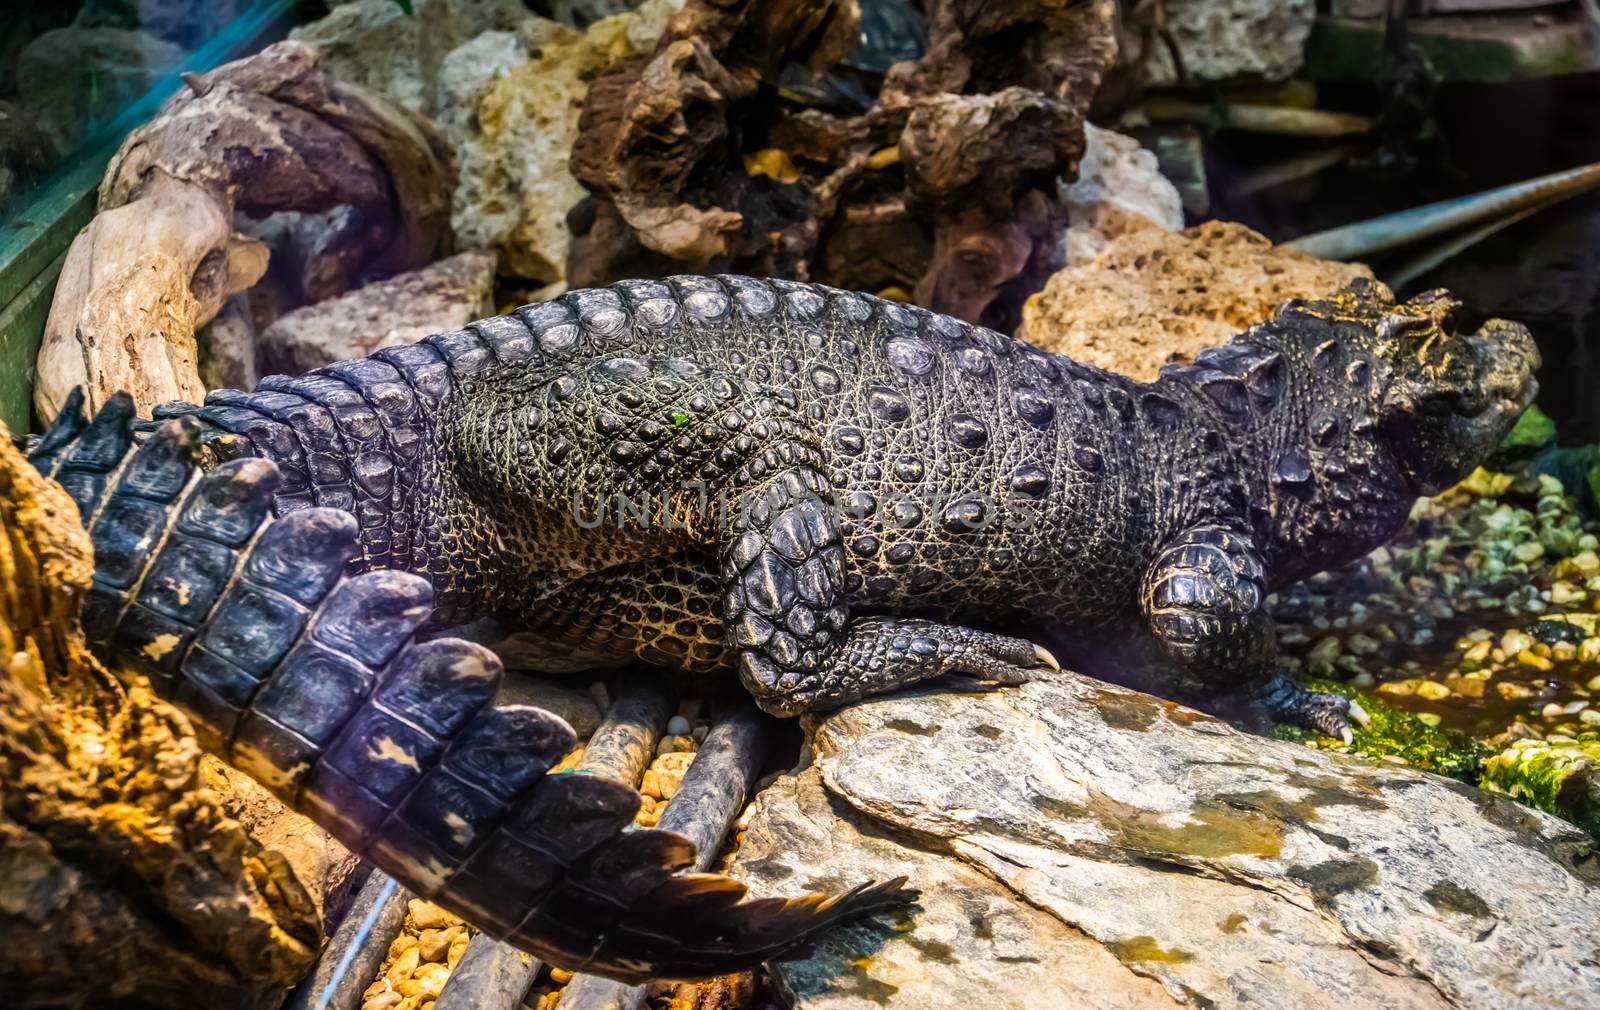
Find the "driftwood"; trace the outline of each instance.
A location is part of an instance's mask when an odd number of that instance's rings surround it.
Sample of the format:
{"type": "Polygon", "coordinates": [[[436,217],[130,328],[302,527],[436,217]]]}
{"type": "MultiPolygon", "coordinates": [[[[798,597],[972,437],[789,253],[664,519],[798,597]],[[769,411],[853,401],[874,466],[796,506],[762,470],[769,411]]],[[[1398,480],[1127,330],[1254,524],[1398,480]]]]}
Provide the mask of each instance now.
{"type": "Polygon", "coordinates": [[[1113,3],[1060,4],[1041,0],[935,0],[926,5],[929,43],[924,56],[890,66],[870,107],[849,115],[827,96],[828,76],[859,35],[859,15],[852,0],[768,2],[693,0],[669,24],[655,50],[618,60],[591,85],[570,166],[591,196],[569,216],[576,235],[567,271],[574,286],[689,270],[725,270],[814,280],[866,291],[900,288],[933,309],[1010,328],[1025,296],[1043,281],[1065,220],[1057,182],[1072,178],[1084,147],[1083,112],[1115,54],[1113,3]],[[809,103],[793,100],[795,67],[805,66],[823,98],[809,103]]]}
{"type": "Polygon", "coordinates": [[[309,968],[322,938],[315,904],[278,853],[264,849],[230,815],[220,794],[203,784],[199,748],[184,718],[138,681],[125,688],[87,651],[77,616],[92,571],[91,548],[74,506],[61,487],[40,477],[0,430],[0,652],[7,659],[0,667],[0,989],[13,1007],[190,1006],[275,1006],[285,988],[309,968]]]}
{"type": "MultiPolygon", "coordinates": [[[[742,809],[755,781],[764,752],[764,735],[770,735],[771,724],[750,703],[741,703],[713,726],[656,827],[682,835],[695,844],[694,871],[705,872],[710,866],[742,809]]],[[[576,975],[561,994],[559,1010],[638,1010],[644,1003],[648,986],[629,984],[589,974],[576,975]]]]}
{"type": "MultiPolygon", "coordinates": [[[[671,713],[671,701],[660,678],[642,674],[622,677],[616,685],[617,693],[604,718],[587,743],[576,770],[581,774],[597,775],[637,787],[645,774],[671,713]]],[[[438,998],[435,1010],[472,1010],[478,1008],[519,1005],[539,974],[542,962],[508,944],[481,933],[474,937],[438,998]]],[[[620,984],[595,978],[609,987],[620,984]]],[[[643,987],[619,987],[626,990],[643,987]]]]}
{"type": "Polygon", "coordinates": [[[130,135],[113,158],[99,191],[100,212],[69,249],[39,354],[35,404],[43,419],[52,418],[72,386],[85,385],[91,410],[117,389],[129,389],[142,409],[169,399],[197,399],[205,392],[197,371],[195,330],[218,314],[227,299],[268,275],[271,290],[256,300],[259,327],[279,313],[427,263],[449,250],[450,156],[436,130],[425,121],[325,72],[307,47],[285,42],[187,81],[156,118],[130,135]]]}

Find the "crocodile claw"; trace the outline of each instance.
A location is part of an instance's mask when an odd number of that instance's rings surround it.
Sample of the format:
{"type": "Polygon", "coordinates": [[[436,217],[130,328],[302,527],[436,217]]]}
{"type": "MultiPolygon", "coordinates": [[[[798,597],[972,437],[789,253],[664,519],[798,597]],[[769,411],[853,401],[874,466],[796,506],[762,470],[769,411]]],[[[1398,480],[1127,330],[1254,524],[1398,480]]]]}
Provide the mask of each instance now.
{"type": "Polygon", "coordinates": [[[1353,699],[1349,699],[1348,716],[1359,725],[1364,728],[1370,727],[1371,723],[1371,717],[1359,703],[1353,699]]]}

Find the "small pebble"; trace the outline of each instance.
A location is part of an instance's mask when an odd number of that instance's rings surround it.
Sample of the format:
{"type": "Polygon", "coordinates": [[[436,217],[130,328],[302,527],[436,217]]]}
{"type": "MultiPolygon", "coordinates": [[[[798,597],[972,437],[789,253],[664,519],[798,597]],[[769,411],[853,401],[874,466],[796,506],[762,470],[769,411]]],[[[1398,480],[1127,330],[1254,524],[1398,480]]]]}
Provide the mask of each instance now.
{"type": "Polygon", "coordinates": [[[1424,680],[1417,684],[1415,688],[1415,694],[1425,699],[1437,701],[1450,697],[1452,690],[1443,684],[1434,681],[1424,680]]]}
{"type": "Polygon", "coordinates": [[[446,961],[447,967],[453,970],[457,965],[466,950],[472,935],[464,929],[452,942],[448,950],[446,961]]]}
{"type": "Polygon", "coordinates": [[[413,944],[406,949],[392,964],[385,975],[397,985],[410,978],[418,967],[420,962],[420,953],[417,947],[413,944]]]}
{"type": "Polygon", "coordinates": [[[691,730],[691,725],[689,719],[680,714],[672,716],[667,725],[667,733],[674,736],[685,736],[690,734],[691,730]]]}
{"type": "Polygon", "coordinates": [[[1547,673],[1554,668],[1554,664],[1547,658],[1538,654],[1532,650],[1526,649],[1517,654],[1517,660],[1520,664],[1534,668],[1547,673]]]}
{"type": "Polygon", "coordinates": [[[1586,592],[1569,582],[1559,581],[1552,585],[1550,592],[1550,601],[1558,605],[1570,605],[1583,601],[1587,596],[1586,592]]]}
{"type": "Polygon", "coordinates": [[[1350,650],[1358,655],[1370,655],[1378,651],[1381,646],[1379,642],[1371,636],[1360,633],[1352,634],[1345,643],[1350,650]]]}
{"type": "Polygon", "coordinates": [[[1512,656],[1529,649],[1535,644],[1531,636],[1517,629],[1507,630],[1502,636],[1499,646],[1501,652],[1507,656],[1512,656]]]}
{"type": "Polygon", "coordinates": [[[408,910],[412,923],[419,931],[464,924],[462,920],[434,903],[421,899],[411,899],[408,904],[408,910]]]}
{"type": "Polygon", "coordinates": [[[1342,652],[1342,645],[1338,638],[1331,636],[1321,638],[1307,655],[1308,661],[1332,664],[1342,652]]]}

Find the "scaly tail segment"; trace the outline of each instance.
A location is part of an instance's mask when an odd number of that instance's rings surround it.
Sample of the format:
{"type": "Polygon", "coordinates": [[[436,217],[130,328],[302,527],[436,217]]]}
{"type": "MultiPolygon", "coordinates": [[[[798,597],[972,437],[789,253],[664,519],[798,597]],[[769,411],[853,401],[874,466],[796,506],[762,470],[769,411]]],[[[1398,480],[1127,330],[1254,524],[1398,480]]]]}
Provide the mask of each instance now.
{"type": "Polygon", "coordinates": [[[186,416],[165,421],[135,447],[133,402],[119,395],[87,422],[76,397],[29,454],[35,465],[67,486],[90,528],[97,568],[84,613],[90,643],[150,680],[190,714],[203,745],[246,771],[410,889],[456,911],[486,930],[558,966],[638,983],[651,978],[698,978],[748,968],[839,922],[902,906],[916,896],[898,880],[860,887],[838,897],[744,900],[745,886],[722,875],[678,872],[693,864],[694,845],[677,833],[630,829],[640,801],[632,787],[591,775],[546,773],[576,742],[566,722],[536,707],[491,705],[502,671],[496,656],[474,643],[445,638],[420,643],[412,636],[430,611],[432,593],[425,579],[387,569],[344,578],[345,564],[357,549],[358,524],[347,511],[311,506],[274,520],[270,512],[280,472],[264,458],[235,459],[202,476],[194,464],[201,426],[186,416]]]}

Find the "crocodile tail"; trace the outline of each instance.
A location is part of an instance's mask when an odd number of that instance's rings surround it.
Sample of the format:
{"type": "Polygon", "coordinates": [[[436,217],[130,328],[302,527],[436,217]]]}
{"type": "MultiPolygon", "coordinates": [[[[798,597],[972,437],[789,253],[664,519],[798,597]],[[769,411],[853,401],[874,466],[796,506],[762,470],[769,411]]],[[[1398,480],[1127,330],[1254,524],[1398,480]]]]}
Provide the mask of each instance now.
{"type": "Polygon", "coordinates": [[[120,671],[141,673],[189,715],[202,745],[239,767],[405,886],[554,965],[633,982],[659,977],[699,978],[752,966],[839,922],[904,904],[914,897],[898,879],[834,897],[745,900],[745,886],[722,875],[683,872],[695,862],[694,843],[670,830],[629,830],[641,802],[634,788],[599,776],[548,772],[577,744],[563,719],[536,707],[493,705],[502,671],[498,659],[482,646],[457,639],[416,640],[415,633],[431,610],[432,589],[421,577],[387,569],[346,576],[360,531],[350,512],[311,506],[274,519],[271,506],[281,478],[275,463],[256,457],[231,460],[202,475],[194,462],[201,439],[200,421],[186,415],[161,422],[146,438],[136,440],[131,400],[114,396],[94,418],[61,421],[35,443],[34,463],[67,485],[87,522],[95,552],[95,575],[84,606],[84,627],[92,645],[120,671]]]}

